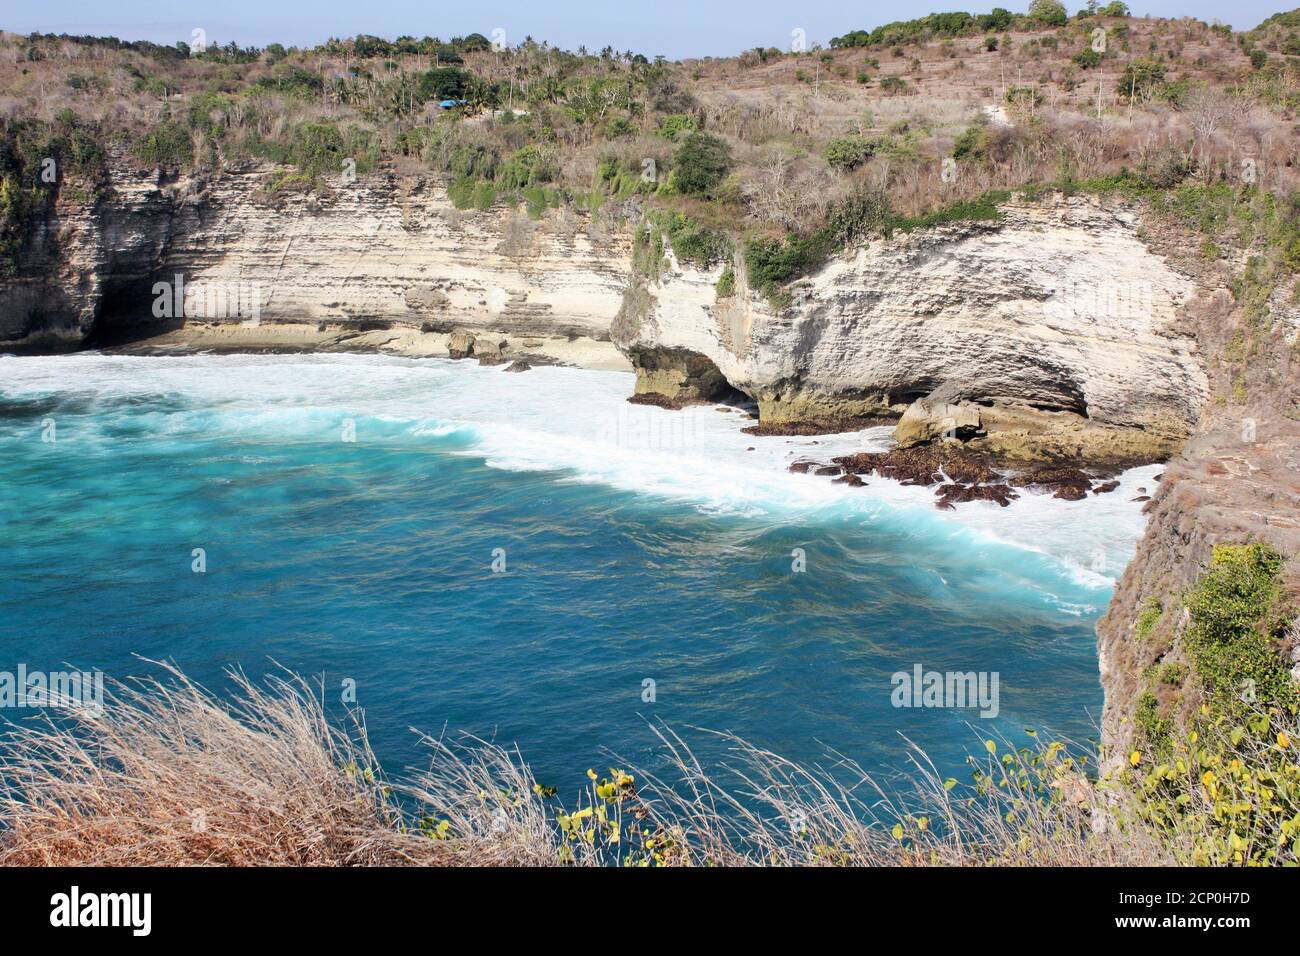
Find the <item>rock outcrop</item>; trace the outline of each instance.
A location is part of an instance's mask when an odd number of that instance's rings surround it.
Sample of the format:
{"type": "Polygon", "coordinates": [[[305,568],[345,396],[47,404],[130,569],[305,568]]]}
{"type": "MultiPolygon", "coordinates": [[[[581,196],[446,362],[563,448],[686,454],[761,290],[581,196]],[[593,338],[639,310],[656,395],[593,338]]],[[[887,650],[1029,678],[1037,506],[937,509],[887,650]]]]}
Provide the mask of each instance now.
{"type": "Polygon", "coordinates": [[[333,184],[325,195],[265,193],[270,169],[258,164],[176,179],[133,169],[120,155],[111,164],[111,186],[94,204],[61,197],[28,242],[17,278],[0,283],[0,348],[66,348],[198,320],[220,323],[320,323],[347,335],[400,325],[448,335],[447,352],[498,365],[525,353],[493,347],[501,335],[613,339],[637,371],[637,394],[670,407],[745,393],[758,404],[761,433],[803,433],[898,419],[897,437],[903,446],[954,438],[1002,459],[1152,460],[1173,453],[1193,428],[1207,385],[1179,316],[1194,288],[1137,237],[1135,215],[1085,198],[1009,203],[1002,222],[963,222],[883,239],[834,257],[820,271],[790,286],[791,304],[779,310],[748,288],[740,260],[732,294],[719,298],[716,285],[723,266],[699,270],[673,261],[656,282],[633,275],[631,228],[640,210],[622,207],[595,216],[561,208],[536,219],[507,202],[485,211],[457,211],[438,182],[385,173],[333,184]]]}
{"type": "Polygon", "coordinates": [[[719,300],[715,288],[724,265],[707,270],[681,265],[668,252],[668,269],[657,279],[638,280],[629,291],[612,335],[640,372],[638,390],[659,391],[665,365],[680,369],[688,355],[693,378],[709,388],[716,376],[698,373],[709,364],[732,386],[754,397],[763,422],[831,422],[905,412],[899,437],[906,442],[929,441],[954,427],[979,448],[1006,458],[1156,459],[1173,453],[1191,432],[1205,398],[1206,384],[1191,335],[1179,326],[1180,311],[1194,295],[1193,284],[1149,250],[1138,235],[1136,214],[1082,197],[1012,202],[1000,222],[960,222],[877,241],[838,256],[788,289],[792,303],[779,310],[747,288],[742,260],[727,264],[736,272],[735,293],[719,300]]]}
{"type": "Polygon", "coordinates": [[[985,434],[978,406],[965,402],[951,403],[945,393],[958,394],[960,389],[948,387],[939,389],[927,396],[912,403],[900,417],[893,436],[900,446],[905,448],[930,443],[937,440],[955,440],[966,441],[985,434]]]}

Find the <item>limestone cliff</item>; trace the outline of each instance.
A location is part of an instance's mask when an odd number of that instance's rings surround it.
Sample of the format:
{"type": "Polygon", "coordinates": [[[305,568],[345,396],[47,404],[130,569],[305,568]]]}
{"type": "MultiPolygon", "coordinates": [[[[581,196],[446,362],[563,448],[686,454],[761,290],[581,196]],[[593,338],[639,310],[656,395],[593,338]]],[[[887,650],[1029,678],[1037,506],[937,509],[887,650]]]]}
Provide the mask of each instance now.
{"type": "MultiPolygon", "coordinates": [[[[1180,454],[1168,463],[1152,500],[1145,506],[1149,524],[1133,559],[1126,568],[1106,613],[1098,625],[1101,678],[1106,693],[1102,732],[1112,761],[1126,756],[1134,737],[1134,720],[1140,697],[1150,692],[1165,713],[1181,720],[1193,713],[1199,702],[1195,686],[1172,685],[1156,678],[1156,665],[1189,663],[1182,635],[1188,622],[1182,600],[1208,566],[1214,545],[1262,541],[1289,558],[1283,582],[1294,606],[1300,601],[1300,462],[1300,337],[1300,298],[1294,276],[1277,294],[1270,329],[1258,330],[1255,352],[1241,370],[1218,357],[1231,354],[1230,343],[1252,324],[1225,291],[1207,297],[1188,320],[1203,345],[1213,395],[1197,429],[1180,454]]],[[[1278,650],[1300,680],[1300,626],[1278,650]]]]}
{"type": "Polygon", "coordinates": [[[114,161],[108,190],[94,203],[77,202],[62,191],[51,216],[37,225],[21,260],[19,278],[0,284],[0,347],[77,347],[93,334],[156,321],[154,283],[181,280],[192,290],[220,290],[224,296],[188,300],[187,317],[237,321],[354,323],[377,319],[443,332],[459,325],[537,335],[581,335],[605,339],[625,284],[630,241],[618,208],[596,216],[563,209],[532,219],[523,208],[501,202],[487,211],[458,211],[438,181],[385,174],[334,182],[326,196],[296,193],[272,196],[265,191],[270,169],[255,165],[173,180],[114,161]]]}
{"type": "Polygon", "coordinates": [[[746,287],[742,261],[729,264],[737,276],[734,294],[720,299],[715,288],[724,266],[702,271],[669,258],[665,270],[630,291],[613,335],[640,371],[638,391],[674,391],[670,398],[689,398],[699,382],[714,383],[701,369],[714,365],[726,382],[754,397],[764,421],[839,422],[902,411],[919,400],[943,395],[937,409],[918,403],[904,420],[924,432],[928,421],[941,433],[946,418],[974,417],[977,445],[1010,457],[1158,458],[1173,453],[1191,432],[1206,395],[1206,379],[1195,355],[1197,343],[1181,321],[1182,310],[1194,296],[1194,286],[1140,240],[1136,214],[1079,197],[1010,204],[1000,222],[962,222],[879,240],[837,257],[790,289],[792,304],[779,310],[746,287]]]}

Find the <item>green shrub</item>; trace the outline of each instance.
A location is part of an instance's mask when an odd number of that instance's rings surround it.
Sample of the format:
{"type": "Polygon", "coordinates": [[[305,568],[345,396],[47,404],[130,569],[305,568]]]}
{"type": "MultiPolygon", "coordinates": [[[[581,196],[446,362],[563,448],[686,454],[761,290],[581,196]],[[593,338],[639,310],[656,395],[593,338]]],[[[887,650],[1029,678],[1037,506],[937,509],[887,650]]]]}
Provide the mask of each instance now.
{"type": "Polygon", "coordinates": [[[1165,661],[1152,668],[1150,676],[1153,682],[1160,685],[1175,687],[1180,687],[1187,677],[1188,669],[1185,664],[1175,661],[1165,661]]]}
{"type": "Polygon", "coordinates": [[[657,280],[664,265],[664,242],[661,233],[648,223],[641,223],[634,234],[631,261],[632,271],[634,275],[657,280]]]}
{"type": "Polygon", "coordinates": [[[651,221],[666,238],[676,257],[680,262],[696,265],[701,268],[709,268],[717,262],[730,257],[733,250],[732,240],[726,233],[706,228],[683,213],[671,213],[657,211],[650,214],[651,221]]]}
{"type": "Polygon", "coordinates": [[[981,158],[986,155],[988,148],[988,129],[983,126],[974,126],[967,129],[955,139],[952,154],[953,158],[960,160],[981,158]]]}
{"type": "Polygon", "coordinates": [[[642,170],[631,167],[613,156],[605,156],[598,159],[595,181],[595,186],[602,194],[611,195],[617,198],[627,198],[639,192],[652,192],[658,184],[652,179],[648,180],[642,177],[642,170]]]}
{"type": "Polygon", "coordinates": [[[1135,823],[1147,829],[1185,865],[1293,864],[1300,855],[1300,762],[1296,761],[1295,720],[1298,696],[1278,655],[1280,637],[1294,613],[1283,598],[1281,555],[1265,544],[1215,546],[1209,567],[1187,596],[1188,623],[1184,635],[1193,675],[1205,694],[1190,727],[1177,728],[1170,714],[1163,713],[1153,687],[1178,685],[1186,674],[1182,665],[1170,661],[1148,670],[1148,689],[1138,698],[1134,716],[1136,748],[1113,781],[1133,796],[1119,817],[1120,826],[1135,823]]]}
{"type": "Polygon", "coordinates": [[[297,174],[279,177],[278,185],[294,184],[317,187],[322,176],[338,174],[348,169],[348,160],[353,164],[352,172],[364,173],[373,169],[381,153],[378,133],[356,125],[342,131],[334,122],[301,122],[293,127],[285,139],[277,142],[257,141],[252,145],[253,152],[276,163],[296,167],[297,174]]]}
{"type": "Polygon", "coordinates": [[[898,95],[905,94],[910,90],[910,86],[904,78],[896,75],[887,75],[880,80],[880,87],[882,91],[890,95],[898,95]]]}
{"type": "Polygon", "coordinates": [[[1172,720],[1162,714],[1158,699],[1150,690],[1139,695],[1134,716],[1134,722],[1138,730],[1137,746],[1149,748],[1154,751],[1157,759],[1162,759],[1166,756],[1170,746],[1169,738],[1173,728],[1172,720]]]}
{"type": "Polygon", "coordinates": [[[890,216],[885,221],[885,232],[890,233],[896,230],[908,232],[954,222],[999,221],[1003,216],[998,206],[1010,198],[1010,191],[990,190],[975,199],[959,201],[919,217],[906,217],[890,216]]]}
{"type": "Polygon", "coordinates": [[[474,75],[454,66],[449,66],[432,69],[420,75],[416,89],[416,100],[421,103],[430,101],[457,100],[466,98],[474,75]]]}
{"type": "Polygon", "coordinates": [[[1244,703],[1254,704],[1256,700],[1294,710],[1298,696],[1279,654],[1279,642],[1293,612],[1284,605],[1281,580],[1283,557],[1268,545],[1255,543],[1246,545],[1221,545],[1214,548],[1211,565],[1186,601],[1190,619],[1184,636],[1196,675],[1217,713],[1237,713],[1244,703]]]}
{"type": "Polygon", "coordinates": [[[252,83],[255,88],[270,90],[303,99],[311,99],[319,96],[323,88],[323,80],[317,72],[290,64],[280,63],[275,65],[270,74],[259,78],[252,83]]]}
{"type": "Polygon", "coordinates": [[[635,132],[635,128],[629,118],[620,116],[616,116],[611,118],[605,125],[604,135],[608,139],[615,139],[627,136],[635,132]]]}
{"type": "Polygon", "coordinates": [[[1099,65],[1102,61],[1102,55],[1090,46],[1082,49],[1071,57],[1071,61],[1083,69],[1088,69],[1099,65]]]}
{"type": "Polygon", "coordinates": [[[1142,58],[1128,63],[1116,84],[1116,91],[1121,97],[1142,100],[1151,98],[1165,82],[1166,74],[1163,64],[1152,58],[1142,58]]]}
{"type": "Polygon", "coordinates": [[[881,231],[888,218],[887,198],[883,190],[873,186],[862,188],[836,206],[821,228],[808,235],[792,235],[783,240],[763,237],[751,238],[744,243],[743,252],[750,287],[764,294],[774,306],[782,307],[789,302],[781,289],[785,284],[818,267],[837,250],[881,231]]]}
{"type": "Polygon", "coordinates": [[[1069,17],[1065,5],[1058,0],[1031,0],[1028,9],[1028,17],[1048,26],[1065,26],[1068,22],[1069,17]]]}
{"type": "Polygon", "coordinates": [[[685,114],[674,114],[663,117],[660,123],[658,134],[670,140],[677,140],[681,134],[694,132],[697,128],[695,120],[692,116],[685,114]]]}
{"type": "Polygon", "coordinates": [[[186,166],[193,161],[193,144],[189,130],[182,124],[174,120],[166,119],[142,138],[136,141],[132,148],[134,155],[143,162],[160,167],[173,167],[186,166]]]}
{"type": "Polygon", "coordinates": [[[52,123],[29,120],[12,120],[0,125],[0,277],[16,274],[19,257],[31,234],[33,223],[45,215],[53,202],[56,192],[64,188],[69,174],[74,173],[90,184],[83,201],[91,201],[104,175],[105,153],[98,127],[81,122],[70,109],[59,111],[52,123]],[[45,179],[47,168],[54,174],[53,182],[45,179]],[[54,160],[54,167],[47,167],[46,160],[54,160]]]}
{"type": "Polygon", "coordinates": [[[849,136],[831,139],[825,148],[824,156],[828,164],[838,169],[851,170],[865,162],[874,154],[878,146],[877,141],[860,136],[849,136]]]}
{"type": "Polygon", "coordinates": [[[715,287],[716,297],[719,300],[730,298],[735,294],[735,272],[729,265],[723,271],[719,277],[715,287]]]}
{"type": "Polygon", "coordinates": [[[481,211],[489,209],[498,197],[497,187],[491,181],[477,180],[469,176],[459,176],[450,182],[448,188],[448,197],[457,209],[477,209],[481,211]]]}
{"type": "Polygon", "coordinates": [[[529,144],[515,151],[502,167],[497,181],[500,186],[506,189],[520,189],[550,182],[559,174],[559,167],[554,155],[549,149],[535,144],[529,144]]]}
{"type": "Polygon", "coordinates": [[[1038,108],[1044,101],[1044,97],[1040,90],[1034,87],[1026,86],[1009,86],[1006,91],[1005,98],[1007,103],[1016,106],[1038,108]]]}
{"type": "Polygon", "coordinates": [[[1149,638],[1163,614],[1163,607],[1160,601],[1154,597],[1149,597],[1143,606],[1135,623],[1135,635],[1138,641],[1144,641],[1149,638]]]}
{"type": "Polygon", "coordinates": [[[447,155],[444,170],[457,177],[468,177],[473,179],[494,180],[499,168],[499,157],[494,149],[481,143],[467,142],[456,144],[447,155]]]}
{"type": "Polygon", "coordinates": [[[725,177],[732,165],[730,148],[724,141],[706,133],[692,132],[675,151],[672,178],[673,186],[680,192],[690,195],[707,195],[713,192],[725,177]]]}

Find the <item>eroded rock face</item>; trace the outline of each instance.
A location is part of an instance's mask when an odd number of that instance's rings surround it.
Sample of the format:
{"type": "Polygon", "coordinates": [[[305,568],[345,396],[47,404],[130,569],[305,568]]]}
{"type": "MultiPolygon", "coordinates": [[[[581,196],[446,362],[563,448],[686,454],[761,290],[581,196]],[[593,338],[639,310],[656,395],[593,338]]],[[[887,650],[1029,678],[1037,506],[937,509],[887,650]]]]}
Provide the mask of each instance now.
{"type": "Polygon", "coordinates": [[[474,351],[476,338],[473,333],[463,329],[456,329],[448,336],[448,349],[449,357],[453,359],[462,359],[470,357],[474,351]]]}
{"type": "Polygon", "coordinates": [[[559,209],[535,221],[522,209],[502,203],[486,211],[457,211],[436,180],[379,174],[331,184],[325,195],[266,195],[269,167],[255,164],[169,181],[156,172],[140,172],[120,157],[110,162],[110,190],[94,205],[80,205],[61,195],[50,217],[33,232],[18,278],[0,282],[0,346],[77,347],[90,335],[139,324],[156,324],[154,283],[182,276],[187,287],[238,290],[238,308],[187,308],[187,317],[244,322],[321,321],[360,323],[377,318],[443,333],[460,327],[544,336],[586,336],[606,341],[626,283],[631,240],[614,207],[597,216],[559,209]]]}
{"type": "MultiPolygon", "coordinates": [[[[1152,665],[1167,661],[1188,661],[1183,639],[1189,618],[1184,609],[1185,596],[1209,566],[1215,545],[1262,541],[1287,557],[1282,586],[1293,602],[1300,600],[1300,423],[1289,412],[1300,404],[1300,356],[1281,335],[1261,351],[1248,383],[1252,397],[1247,405],[1215,404],[1182,454],[1169,463],[1143,509],[1149,520],[1133,560],[1126,566],[1107,611],[1098,624],[1100,673],[1105,695],[1102,729],[1109,766],[1123,760],[1134,745],[1136,729],[1133,718],[1143,693],[1151,693],[1185,726],[1192,720],[1200,696],[1150,679],[1152,665]],[[1138,623],[1149,607],[1160,613],[1146,634],[1138,623]]],[[[1300,630],[1291,634],[1291,649],[1300,648],[1300,630]]],[[[1230,333],[1234,322],[1222,322],[1230,333]]]]}
{"type": "Polygon", "coordinates": [[[934,440],[946,418],[954,418],[980,450],[1010,458],[1159,459],[1172,453],[1190,433],[1206,396],[1206,379],[1194,355],[1195,341],[1179,327],[1179,311],[1194,294],[1193,284],[1148,250],[1138,235],[1135,215],[1084,197],[1048,201],[1009,203],[1002,223],[957,223],[875,242],[835,258],[816,273],[788,287],[793,304],[781,311],[747,289],[742,263],[736,262],[736,293],[719,301],[714,288],[723,266],[707,271],[671,263],[659,281],[643,281],[626,299],[612,339],[631,356],[681,350],[710,359],[730,384],[756,399],[762,422],[842,420],[900,413],[942,388],[950,388],[936,410],[922,406],[906,417],[900,437],[909,442],[934,440]]]}
{"type": "Polygon", "coordinates": [[[673,405],[710,401],[724,397],[732,391],[727,381],[713,362],[701,354],[684,349],[656,349],[642,352],[634,351],[627,353],[637,373],[635,395],[661,396],[673,405]]]}

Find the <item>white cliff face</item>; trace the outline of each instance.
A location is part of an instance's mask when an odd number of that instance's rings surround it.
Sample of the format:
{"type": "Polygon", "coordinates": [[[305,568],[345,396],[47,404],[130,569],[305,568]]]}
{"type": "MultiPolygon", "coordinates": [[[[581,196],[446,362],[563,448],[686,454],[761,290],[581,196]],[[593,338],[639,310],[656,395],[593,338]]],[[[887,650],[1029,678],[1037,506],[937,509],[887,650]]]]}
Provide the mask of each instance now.
{"type": "Polygon", "coordinates": [[[1194,357],[1194,339],[1179,327],[1178,313],[1195,288],[1143,245],[1134,216],[1083,198],[1040,203],[1010,202],[1001,223],[957,223],[880,240],[840,256],[790,287],[792,306],[780,312],[746,288],[739,272],[736,295],[718,302],[714,287],[722,267],[707,272],[675,264],[629,308],[615,328],[615,342],[643,365],[656,354],[692,353],[710,360],[732,385],[754,396],[768,421],[833,420],[877,414],[938,391],[946,403],[975,404],[992,427],[1030,432],[1068,428],[1092,435],[1139,429],[1159,444],[1175,444],[1189,432],[1206,397],[1206,379],[1194,357]]]}
{"type": "Polygon", "coordinates": [[[161,318],[155,311],[154,282],[173,283],[179,274],[188,290],[186,317],[235,321],[298,322],[378,319],[439,331],[465,326],[536,335],[581,335],[605,339],[626,283],[631,236],[612,213],[591,215],[567,209],[550,210],[535,220],[522,208],[501,202],[487,211],[455,209],[440,182],[383,175],[333,182],[327,195],[266,195],[267,168],[251,167],[170,182],[114,164],[111,194],[93,209],[61,202],[54,218],[41,231],[58,233],[59,243],[34,242],[29,279],[0,286],[0,341],[79,343],[95,325],[145,323],[161,318]],[[222,290],[224,299],[199,290],[222,290]]]}
{"type": "Polygon", "coordinates": [[[1194,287],[1143,244],[1134,214],[1083,197],[1007,203],[1002,222],[961,222],[878,240],[841,255],[788,288],[792,304],[780,311],[749,289],[738,261],[734,294],[719,301],[716,286],[723,267],[705,271],[669,261],[659,280],[646,283],[632,275],[632,209],[589,214],[561,208],[532,219],[523,208],[502,202],[487,210],[457,211],[437,181],[383,174],[333,182],[325,195],[267,195],[268,167],[252,166],[172,181],[114,162],[110,194],[91,205],[60,201],[30,243],[23,275],[0,284],[0,344],[76,347],[91,333],[181,316],[157,314],[155,284],[184,276],[187,318],[232,323],[394,324],[441,334],[462,327],[528,337],[613,339],[639,369],[638,389],[678,399],[716,395],[729,385],[754,396],[766,423],[840,424],[914,407],[898,437],[924,440],[947,430],[936,414],[962,419],[964,434],[1000,453],[1057,456],[1155,457],[1173,451],[1189,432],[1205,399],[1206,382],[1178,316],[1194,287]],[[221,289],[225,299],[192,294],[221,289]]]}
{"type": "Polygon", "coordinates": [[[257,206],[254,174],[223,176],[211,186],[201,211],[181,218],[164,265],[187,273],[187,282],[255,285],[263,289],[262,320],[384,318],[445,331],[459,325],[538,334],[580,334],[605,338],[624,286],[630,245],[626,230],[570,209],[552,210],[534,221],[522,208],[501,204],[488,211],[456,211],[440,183],[369,176],[335,186],[327,198],[293,195],[268,208],[257,206]]]}

